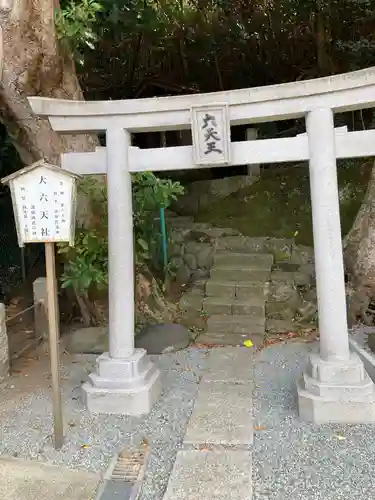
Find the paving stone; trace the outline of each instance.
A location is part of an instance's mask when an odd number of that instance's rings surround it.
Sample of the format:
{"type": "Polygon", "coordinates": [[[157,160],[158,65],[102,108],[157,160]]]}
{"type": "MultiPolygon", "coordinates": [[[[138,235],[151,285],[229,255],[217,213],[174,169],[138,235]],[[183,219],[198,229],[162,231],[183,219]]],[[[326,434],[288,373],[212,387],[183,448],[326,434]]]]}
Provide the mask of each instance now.
{"type": "Polygon", "coordinates": [[[249,383],[244,385],[232,384],[217,382],[202,383],[199,385],[198,394],[192,414],[189,422],[184,440],[185,444],[198,444],[202,443],[216,445],[247,445],[252,444],[253,440],[252,390],[252,384],[250,380],[249,383]]]}
{"type": "Polygon", "coordinates": [[[232,315],[247,315],[256,317],[265,315],[265,298],[258,298],[254,297],[245,299],[237,299],[233,300],[232,305],[232,315]]]}
{"type": "Polygon", "coordinates": [[[273,261],[273,256],[270,254],[265,254],[257,253],[254,254],[248,253],[220,252],[217,252],[214,259],[215,265],[233,266],[237,268],[242,268],[247,267],[251,268],[254,266],[260,266],[263,268],[268,269],[272,267],[273,261]]]}
{"type": "Polygon", "coordinates": [[[251,454],[247,451],[183,451],[178,452],[165,495],[163,500],[252,500],[252,471],[251,454]]]}
{"type": "Polygon", "coordinates": [[[259,333],[264,333],[265,321],[264,316],[260,317],[254,317],[245,315],[239,316],[212,315],[207,321],[207,333],[235,333],[248,335],[252,333],[256,334],[259,333]]]}
{"type": "Polygon", "coordinates": [[[265,299],[260,298],[253,296],[255,297],[244,299],[233,299],[229,297],[206,297],[203,301],[202,305],[203,311],[209,315],[215,314],[236,315],[261,316],[265,314],[265,299]]]}
{"type": "Polygon", "coordinates": [[[254,297],[254,296],[259,297],[266,297],[269,292],[269,286],[268,282],[251,282],[241,281],[236,283],[235,290],[235,294],[236,298],[240,299],[254,297]]]}
{"type": "Polygon", "coordinates": [[[218,238],[217,243],[217,250],[226,250],[241,251],[245,251],[246,249],[246,238],[243,236],[227,236],[229,237],[224,237],[218,238]]]}
{"type": "Polygon", "coordinates": [[[229,333],[222,333],[208,332],[200,334],[195,340],[198,343],[211,345],[238,346],[243,346],[245,341],[250,339],[253,343],[256,348],[262,348],[264,344],[264,335],[265,337],[264,327],[262,327],[262,332],[260,333],[243,334],[229,333]]]}
{"type": "Polygon", "coordinates": [[[205,293],[207,297],[213,297],[217,296],[224,297],[236,297],[240,299],[254,297],[259,298],[267,296],[269,287],[267,282],[261,282],[226,280],[218,280],[214,278],[210,278],[207,282],[205,288],[205,293]]]}
{"type": "Polygon", "coordinates": [[[206,296],[210,297],[215,296],[219,296],[234,297],[235,293],[236,283],[232,281],[223,281],[211,279],[207,281],[205,288],[205,292],[206,296]]]}
{"type": "Polygon", "coordinates": [[[86,500],[95,498],[98,487],[101,479],[100,474],[89,473],[83,470],[73,470],[60,466],[49,465],[39,462],[30,460],[10,459],[2,458],[0,461],[0,499],[6,500],[86,500]]]}
{"type": "MultiPolygon", "coordinates": [[[[253,254],[248,254],[251,256],[251,260],[246,260],[246,258],[241,256],[236,258],[229,262],[215,262],[213,267],[216,269],[225,269],[242,270],[265,271],[270,271],[272,267],[272,263],[270,261],[268,262],[262,260],[256,261],[253,254]]],[[[263,254],[259,254],[260,257],[267,256],[263,254]]],[[[229,255],[236,255],[234,254],[226,254],[229,255]]]]}
{"type": "Polygon", "coordinates": [[[225,314],[229,315],[232,314],[232,299],[227,297],[206,297],[202,303],[202,308],[205,313],[209,315],[214,314],[225,314]]]}
{"type": "Polygon", "coordinates": [[[256,281],[269,281],[271,274],[270,270],[260,269],[234,269],[230,267],[218,267],[214,266],[211,270],[210,275],[211,278],[218,281],[256,281]]]}
{"type": "Polygon", "coordinates": [[[227,347],[223,348],[216,348],[211,350],[208,355],[206,367],[204,374],[202,378],[202,382],[220,382],[227,383],[248,384],[252,385],[253,381],[253,352],[251,349],[243,347],[227,347]]]}

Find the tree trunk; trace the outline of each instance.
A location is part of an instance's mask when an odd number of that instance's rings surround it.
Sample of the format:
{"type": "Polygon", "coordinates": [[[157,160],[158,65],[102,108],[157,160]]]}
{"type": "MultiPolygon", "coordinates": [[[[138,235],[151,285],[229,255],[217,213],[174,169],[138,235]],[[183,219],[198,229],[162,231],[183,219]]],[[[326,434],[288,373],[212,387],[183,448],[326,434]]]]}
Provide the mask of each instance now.
{"type": "Polygon", "coordinates": [[[348,307],[352,323],[358,317],[368,323],[367,310],[370,302],[375,299],[375,163],[372,169],[371,176],[364,199],[351,229],[344,241],[345,259],[345,264],[349,279],[349,288],[348,307]]]}
{"type": "MultiPolygon", "coordinates": [[[[95,135],[82,134],[61,136],[52,130],[48,121],[35,116],[30,107],[27,99],[30,95],[73,100],[83,100],[83,95],[77,77],[73,60],[62,51],[56,36],[54,18],[54,10],[58,3],[54,0],[0,0],[0,69],[1,75],[0,98],[0,108],[1,118],[24,164],[30,164],[42,158],[54,164],[60,164],[60,153],[71,151],[93,151],[99,143],[95,135]]],[[[137,282],[143,284],[137,287],[137,311],[144,312],[152,295],[155,303],[149,305],[149,316],[153,317],[157,312],[169,310],[159,292],[155,281],[151,276],[147,279],[143,275],[137,277],[137,282]],[[140,293],[141,288],[150,289],[149,293],[140,293]],[[149,281],[149,287],[144,285],[149,281]]],[[[82,198],[78,200],[77,215],[77,223],[91,227],[93,217],[88,199],[82,198]]],[[[78,300],[85,323],[97,324],[97,316],[85,306],[84,297],[79,297],[78,300]]]]}
{"type": "MultiPolygon", "coordinates": [[[[70,57],[61,51],[55,32],[54,15],[55,0],[0,0],[0,66],[1,72],[0,105],[1,118],[23,162],[27,165],[43,158],[54,164],[59,164],[61,153],[67,151],[93,151],[98,144],[96,135],[59,135],[51,129],[48,120],[36,117],[29,106],[27,98],[33,96],[82,100],[83,96],[77,77],[74,63],[70,57]]],[[[83,199],[79,201],[77,217],[79,223],[85,224],[90,215],[87,203],[83,199]]]]}

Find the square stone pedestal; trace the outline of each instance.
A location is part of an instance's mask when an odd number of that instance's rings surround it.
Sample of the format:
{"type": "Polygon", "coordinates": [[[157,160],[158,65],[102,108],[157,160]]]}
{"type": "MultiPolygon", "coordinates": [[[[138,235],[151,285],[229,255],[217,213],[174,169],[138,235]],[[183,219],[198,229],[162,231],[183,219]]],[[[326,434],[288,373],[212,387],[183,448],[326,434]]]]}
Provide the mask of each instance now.
{"type": "Polygon", "coordinates": [[[90,374],[89,379],[82,387],[84,403],[90,412],[96,413],[119,414],[138,416],[149,413],[154,404],[158,398],[161,391],[161,381],[160,372],[149,359],[144,349],[135,349],[132,356],[125,359],[111,358],[107,352],[98,357],[96,367],[96,373],[90,374]]]}
{"type": "Polygon", "coordinates": [[[349,360],[344,361],[336,360],[325,361],[318,355],[311,355],[305,372],[297,387],[299,412],[300,417],[304,420],[319,424],[328,423],[343,423],[362,424],[375,422],[375,386],[365,371],[363,364],[357,354],[351,352],[349,360]]]}

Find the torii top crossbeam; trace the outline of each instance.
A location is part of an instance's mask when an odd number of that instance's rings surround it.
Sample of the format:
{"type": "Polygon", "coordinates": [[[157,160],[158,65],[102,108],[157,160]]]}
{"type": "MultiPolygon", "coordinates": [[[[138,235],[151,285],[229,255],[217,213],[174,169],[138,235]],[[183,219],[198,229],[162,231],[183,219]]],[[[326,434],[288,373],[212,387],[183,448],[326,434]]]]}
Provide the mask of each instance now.
{"type": "Polygon", "coordinates": [[[375,66],[364,70],[316,79],[269,86],[202,94],[114,101],[74,101],[35,97],[29,98],[32,109],[38,116],[48,116],[54,130],[61,132],[92,131],[104,131],[111,125],[117,124],[130,131],[143,131],[181,129],[190,128],[190,107],[223,103],[229,105],[229,120],[232,125],[281,120],[301,117],[313,109],[328,108],[336,112],[343,112],[375,106],[375,66]]]}

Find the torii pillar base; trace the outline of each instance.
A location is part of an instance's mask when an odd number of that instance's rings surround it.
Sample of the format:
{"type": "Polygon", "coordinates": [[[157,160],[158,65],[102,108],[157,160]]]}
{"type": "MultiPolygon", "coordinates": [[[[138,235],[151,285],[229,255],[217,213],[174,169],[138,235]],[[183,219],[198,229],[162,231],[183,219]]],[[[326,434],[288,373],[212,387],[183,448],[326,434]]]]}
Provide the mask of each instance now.
{"type": "Polygon", "coordinates": [[[107,352],[98,357],[96,367],[96,373],[89,374],[89,381],[82,386],[83,398],[85,405],[91,413],[116,414],[139,416],[149,413],[160,394],[162,386],[160,372],[149,359],[144,349],[135,349],[133,355],[125,359],[111,358],[107,352]]]}
{"type": "Polygon", "coordinates": [[[375,423],[375,387],[365,370],[362,362],[356,353],[350,353],[349,360],[333,360],[325,361],[318,355],[311,355],[306,369],[301,380],[297,385],[299,414],[303,420],[320,424],[331,423],[360,424],[375,423]]]}

